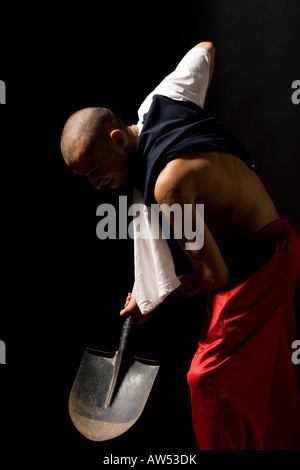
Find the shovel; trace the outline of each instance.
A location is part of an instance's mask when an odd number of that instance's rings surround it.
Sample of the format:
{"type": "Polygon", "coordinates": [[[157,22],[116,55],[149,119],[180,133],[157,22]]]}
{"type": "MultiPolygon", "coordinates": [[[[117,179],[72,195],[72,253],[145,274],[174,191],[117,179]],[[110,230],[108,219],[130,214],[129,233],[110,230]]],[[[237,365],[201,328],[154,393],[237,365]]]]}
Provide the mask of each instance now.
{"type": "Polygon", "coordinates": [[[107,353],[90,349],[86,349],[69,397],[69,412],[72,422],[79,432],[89,439],[95,441],[104,441],[112,439],[126,432],[138,419],[144,408],[159,368],[158,362],[129,356],[127,348],[128,341],[135,322],[132,315],[124,320],[118,351],[111,353],[107,353]]]}

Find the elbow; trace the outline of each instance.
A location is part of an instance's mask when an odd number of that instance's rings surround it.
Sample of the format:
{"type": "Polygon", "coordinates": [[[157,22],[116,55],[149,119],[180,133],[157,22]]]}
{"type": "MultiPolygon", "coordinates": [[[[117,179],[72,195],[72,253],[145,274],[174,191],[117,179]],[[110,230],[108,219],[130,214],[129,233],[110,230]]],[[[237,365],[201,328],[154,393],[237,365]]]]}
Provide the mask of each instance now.
{"type": "Polygon", "coordinates": [[[194,48],[203,48],[207,50],[213,55],[215,51],[215,47],[213,43],[208,41],[203,41],[194,46],[194,48]]]}
{"type": "Polygon", "coordinates": [[[222,271],[217,273],[214,277],[213,283],[214,285],[214,289],[215,291],[219,291],[226,288],[229,284],[230,279],[230,275],[228,270],[227,267],[224,267],[224,268],[222,271]]]}
{"type": "Polygon", "coordinates": [[[209,275],[207,272],[206,281],[206,286],[208,287],[207,292],[217,292],[222,290],[226,288],[229,284],[230,279],[230,275],[228,270],[226,266],[221,270],[217,271],[210,271],[209,275]]]}

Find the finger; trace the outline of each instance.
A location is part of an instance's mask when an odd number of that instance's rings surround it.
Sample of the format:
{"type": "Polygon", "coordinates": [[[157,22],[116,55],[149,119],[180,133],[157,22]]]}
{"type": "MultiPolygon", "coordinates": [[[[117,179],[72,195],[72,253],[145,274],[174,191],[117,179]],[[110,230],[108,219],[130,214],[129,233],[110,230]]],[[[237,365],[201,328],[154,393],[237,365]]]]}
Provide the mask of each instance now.
{"type": "Polygon", "coordinates": [[[129,315],[131,313],[129,312],[128,312],[125,308],[120,311],[120,316],[125,317],[129,315]]]}
{"type": "Polygon", "coordinates": [[[128,293],[127,297],[125,301],[124,307],[125,309],[128,305],[132,297],[131,293],[128,293]]]}

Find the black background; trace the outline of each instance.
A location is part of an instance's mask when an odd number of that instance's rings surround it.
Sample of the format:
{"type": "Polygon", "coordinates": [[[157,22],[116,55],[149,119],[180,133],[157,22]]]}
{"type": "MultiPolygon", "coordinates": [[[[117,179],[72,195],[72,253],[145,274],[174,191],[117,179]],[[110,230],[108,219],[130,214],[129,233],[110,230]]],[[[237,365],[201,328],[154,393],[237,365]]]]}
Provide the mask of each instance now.
{"type": "MultiPolygon", "coordinates": [[[[300,78],[299,2],[290,0],[245,1],[231,0],[215,0],[208,2],[200,1],[141,4],[117,2],[105,5],[92,3],[39,10],[28,7],[6,14],[11,26],[0,38],[4,45],[0,78],[7,85],[7,104],[1,108],[2,271],[2,313],[0,323],[0,339],[6,342],[8,363],[0,369],[1,393],[1,435],[2,451],[12,463],[21,458],[22,462],[42,466],[48,463],[78,468],[99,468],[105,456],[147,456],[151,454],[197,454],[198,465],[202,459],[193,434],[186,374],[197,343],[197,338],[204,312],[204,302],[201,298],[178,301],[167,300],[147,325],[140,326],[135,348],[138,354],[161,360],[161,368],[144,412],[136,424],[122,436],[106,443],[94,443],[81,436],[71,423],[67,407],[69,393],[85,348],[92,347],[109,351],[117,348],[122,321],[118,314],[133,283],[133,248],[131,240],[99,240],[96,236],[96,207],[103,202],[117,203],[119,195],[131,193],[95,191],[86,180],[73,174],[64,163],[59,148],[62,127],[71,113],[85,106],[102,106],[110,108],[128,124],[137,122],[136,111],[144,98],[167,73],[171,72],[188,49],[203,40],[212,40],[217,48],[214,79],[207,95],[206,108],[217,116],[229,130],[243,142],[257,166],[262,179],[278,207],[300,231],[299,207],[300,107],[292,103],[292,82],[300,78]]],[[[298,287],[295,306],[298,323],[300,306],[298,287]]]]}

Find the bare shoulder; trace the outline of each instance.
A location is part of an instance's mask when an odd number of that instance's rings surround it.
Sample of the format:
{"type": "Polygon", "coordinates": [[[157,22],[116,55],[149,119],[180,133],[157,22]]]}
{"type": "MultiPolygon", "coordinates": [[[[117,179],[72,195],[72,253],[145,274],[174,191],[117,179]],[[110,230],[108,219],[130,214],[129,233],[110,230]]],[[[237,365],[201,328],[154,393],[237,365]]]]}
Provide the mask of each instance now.
{"type": "Polygon", "coordinates": [[[201,162],[196,162],[192,159],[187,159],[183,156],[169,162],[159,175],[156,182],[154,193],[156,201],[160,204],[164,202],[169,202],[165,199],[170,199],[172,194],[172,203],[177,202],[176,197],[183,197],[191,201],[195,199],[196,195],[195,190],[195,184],[196,174],[199,178],[199,173],[201,166],[201,162]],[[197,165],[197,172],[195,169],[197,165]]]}
{"type": "Polygon", "coordinates": [[[190,203],[202,203],[212,210],[218,211],[232,202],[232,188],[235,186],[231,183],[235,180],[236,175],[230,175],[229,156],[227,159],[215,152],[216,153],[196,153],[183,155],[169,162],[159,175],[157,179],[154,192],[156,201],[161,204],[162,199],[166,199],[166,194],[177,189],[176,194],[180,194],[187,198],[190,203]]]}

